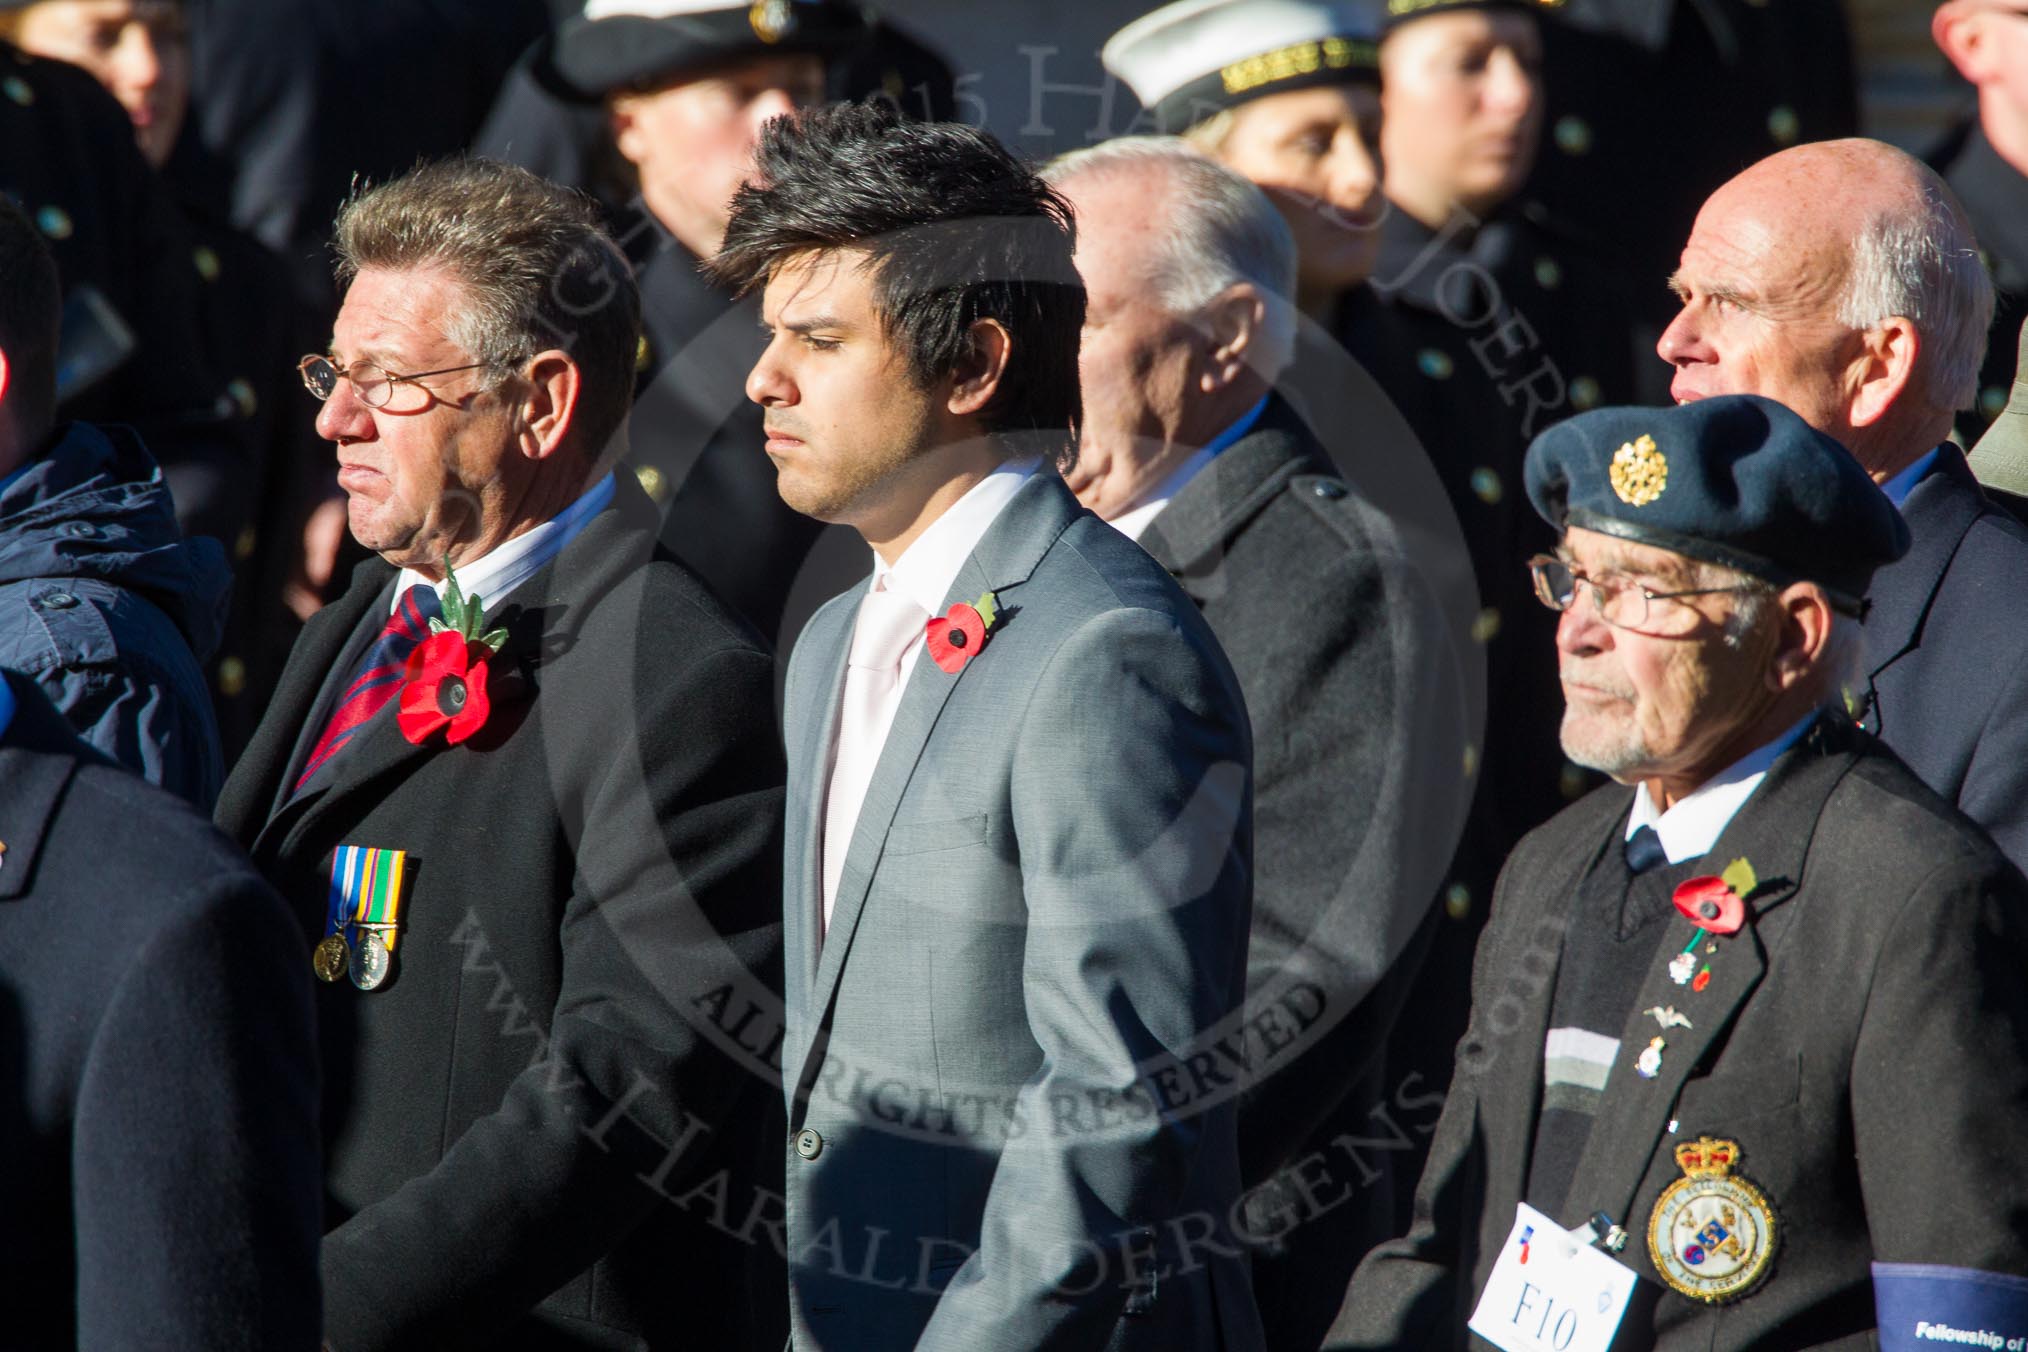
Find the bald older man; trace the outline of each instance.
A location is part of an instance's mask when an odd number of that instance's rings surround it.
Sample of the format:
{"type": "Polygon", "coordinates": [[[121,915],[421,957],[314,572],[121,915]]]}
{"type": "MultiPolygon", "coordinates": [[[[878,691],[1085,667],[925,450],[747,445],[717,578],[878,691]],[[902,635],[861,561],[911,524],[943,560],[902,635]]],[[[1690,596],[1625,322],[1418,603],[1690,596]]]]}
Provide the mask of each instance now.
{"type": "Polygon", "coordinates": [[[1678,403],[1730,392],[1774,397],[1848,448],[1903,513],[1915,542],[1908,555],[1876,576],[1864,628],[1867,678],[1857,688],[1866,729],[1876,733],[1932,787],[1984,827],[2017,864],[2028,863],[2028,586],[2028,531],[1985,497],[1950,435],[1954,413],[1972,402],[1994,297],[1966,216],[1943,181],[1919,161],[1882,143],[1856,139],[1799,146],[1756,163],[1714,193],[1699,213],[1672,283],[1683,306],[1658,343],[1658,353],[1676,368],[1671,391],[1678,403]]]}

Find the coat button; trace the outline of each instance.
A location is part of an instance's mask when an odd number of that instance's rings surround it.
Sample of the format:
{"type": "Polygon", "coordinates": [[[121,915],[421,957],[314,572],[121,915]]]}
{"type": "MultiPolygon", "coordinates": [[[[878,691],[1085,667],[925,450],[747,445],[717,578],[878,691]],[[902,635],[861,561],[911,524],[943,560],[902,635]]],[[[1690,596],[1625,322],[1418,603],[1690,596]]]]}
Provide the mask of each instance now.
{"type": "Polygon", "coordinates": [[[795,1134],[793,1141],[794,1147],[798,1155],[805,1160],[813,1160],[818,1157],[824,1146],[823,1138],[815,1129],[805,1128],[795,1134]]]}
{"type": "Polygon", "coordinates": [[[1344,485],[1335,481],[1326,480],[1317,483],[1313,490],[1317,497],[1329,500],[1341,499],[1346,496],[1347,490],[1344,485]]]}
{"type": "Polygon", "coordinates": [[[87,539],[96,538],[99,533],[98,528],[89,522],[79,521],[72,521],[62,525],[60,533],[70,538],[87,539]]]}
{"type": "Polygon", "coordinates": [[[77,597],[66,591],[59,590],[46,593],[38,599],[42,608],[58,610],[74,607],[77,603],[77,597]]]}

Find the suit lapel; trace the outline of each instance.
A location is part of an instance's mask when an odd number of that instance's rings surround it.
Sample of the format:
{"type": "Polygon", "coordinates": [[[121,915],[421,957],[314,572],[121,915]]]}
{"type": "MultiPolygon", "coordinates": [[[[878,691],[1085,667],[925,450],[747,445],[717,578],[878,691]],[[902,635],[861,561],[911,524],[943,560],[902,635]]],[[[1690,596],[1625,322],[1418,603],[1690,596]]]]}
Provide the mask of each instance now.
{"type": "Polygon", "coordinates": [[[788,1009],[807,1016],[789,1023],[784,1065],[800,1066],[813,1029],[815,1008],[807,999],[818,966],[820,947],[817,918],[821,903],[821,850],[824,806],[828,788],[831,749],[835,740],[848,654],[860,597],[866,592],[862,583],[819,611],[798,639],[786,702],[789,709],[809,711],[810,717],[795,719],[786,805],[784,879],[785,978],[788,1009]]]}
{"type": "MultiPolygon", "coordinates": [[[[820,1027],[835,990],[888,833],[907,786],[945,706],[970,665],[954,674],[945,671],[925,654],[915,661],[871,778],[844,861],[831,922],[816,964],[807,1008],[812,1028],[820,1027]]],[[[975,598],[988,589],[1001,595],[1000,606],[1016,624],[1014,591],[1024,584],[1052,543],[1083,511],[1056,475],[1045,468],[1024,485],[990,527],[946,593],[942,608],[975,598]]],[[[838,655],[838,677],[829,683],[832,708],[825,723],[835,720],[844,658],[838,655]]],[[[805,1057],[819,1045],[814,1037],[805,1057]]]]}
{"type": "Polygon", "coordinates": [[[250,846],[288,801],[287,787],[293,783],[292,771],[306,756],[311,722],[326,686],[341,679],[337,667],[375,597],[382,593],[395,571],[375,558],[359,565],[345,594],[313,615],[293,647],[268,710],[222,792],[215,816],[223,832],[244,846],[250,846]]]}
{"type": "Polygon", "coordinates": [[[1877,573],[1869,592],[1870,608],[1863,627],[1871,665],[1865,727],[1877,735],[1889,735],[1883,721],[1892,715],[1880,710],[1876,687],[1882,672],[1916,646],[1923,623],[1957,548],[1987,504],[1962,454],[1954,445],[1942,445],[1935,467],[1910,493],[1902,509],[1912,540],[1907,556],[1877,573]]]}
{"type": "Polygon", "coordinates": [[[1846,752],[1850,733],[1833,718],[1825,716],[1770,770],[1769,777],[1734,817],[1706,857],[1714,875],[1736,858],[1749,859],[1760,881],[1748,907],[1748,922],[1733,936],[1700,940],[1695,956],[1711,967],[1711,980],[1702,993],[1674,982],[1668,966],[1696,931],[1687,919],[1672,919],[1621,1032],[1621,1047],[1567,1195],[1564,1222],[1578,1224],[1600,1208],[1631,1232],[1642,1218],[1628,1218],[1634,1197],[1686,1081],[1706,1064],[1768,969],[1768,950],[1761,928],[1769,914],[1795,896],[1814,829],[1827,797],[1853,761],[1846,752]],[[1657,1075],[1651,1080],[1639,1077],[1634,1059],[1658,1035],[1666,1041],[1657,1075]],[[1675,1008],[1692,1026],[1663,1028],[1651,1008],[1675,1008]]]}
{"type": "Polygon", "coordinates": [[[1256,427],[1214,458],[1170,500],[1140,538],[1143,546],[1199,602],[1205,601],[1229,540],[1282,491],[1288,480],[1299,474],[1329,472],[1306,453],[1301,421],[1279,395],[1272,396],[1256,427]]]}

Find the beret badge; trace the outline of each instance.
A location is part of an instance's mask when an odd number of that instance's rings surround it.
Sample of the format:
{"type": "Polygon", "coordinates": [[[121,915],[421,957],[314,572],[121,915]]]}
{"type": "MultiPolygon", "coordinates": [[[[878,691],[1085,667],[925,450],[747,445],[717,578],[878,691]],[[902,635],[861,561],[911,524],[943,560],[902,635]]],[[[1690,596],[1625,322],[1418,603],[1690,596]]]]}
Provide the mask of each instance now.
{"type": "Polygon", "coordinates": [[[764,43],[773,44],[779,42],[795,26],[795,16],[788,0],[758,0],[749,7],[748,18],[753,32],[764,43]]]}
{"type": "Polygon", "coordinates": [[[1645,506],[1659,498],[1667,486],[1668,466],[1667,460],[1651,436],[1642,435],[1635,441],[1623,444],[1614,455],[1609,466],[1609,478],[1615,494],[1624,502],[1635,507],[1645,506]]]}

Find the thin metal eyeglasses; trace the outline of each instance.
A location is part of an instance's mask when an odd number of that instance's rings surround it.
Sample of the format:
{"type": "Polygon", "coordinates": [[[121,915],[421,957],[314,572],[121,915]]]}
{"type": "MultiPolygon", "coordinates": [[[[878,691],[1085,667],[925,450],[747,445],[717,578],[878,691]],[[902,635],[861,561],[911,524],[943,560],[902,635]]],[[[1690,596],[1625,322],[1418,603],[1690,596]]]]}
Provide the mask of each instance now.
{"type": "Polygon", "coordinates": [[[361,401],[373,408],[387,407],[393,396],[396,383],[418,383],[424,378],[483,368],[492,364],[483,362],[410,374],[395,373],[370,362],[357,361],[342,370],[325,356],[313,354],[302,358],[297,368],[305,386],[320,402],[328,400],[336,391],[340,377],[349,380],[361,401]]]}
{"type": "Polygon", "coordinates": [[[1653,634],[1688,634],[1705,618],[1687,607],[1661,607],[1659,613],[1669,618],[1657,620],[1653,603],[1703,595],[1757,591],[1763,584],[1749,583],[1657,593],[1630,578],[1593,579],[1576,571],[1566,560],[1548,555],[1536,555],[1527,562],[1536,598],[1545,606],[1558,612],[1567,611],[1575,602],[1580,583],[1591,593],[1595,613],[1609,626],[1653,634]]]}

